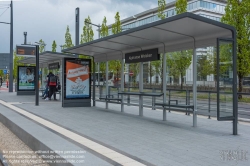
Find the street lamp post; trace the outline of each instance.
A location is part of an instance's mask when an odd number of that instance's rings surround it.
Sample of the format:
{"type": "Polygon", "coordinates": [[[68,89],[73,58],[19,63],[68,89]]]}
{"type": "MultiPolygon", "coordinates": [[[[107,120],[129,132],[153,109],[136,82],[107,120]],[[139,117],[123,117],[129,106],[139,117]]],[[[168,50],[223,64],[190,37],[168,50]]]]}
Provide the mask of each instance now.
{"type": "Polygon", "coordinates": [[[61,49],[61,52],[64,46],[62,45],[60,45],[61,49]]]}
{"type": "Polygon", "coordinates": [[[9,67],[9,71],[10,69],[9,76],[9,92],[13,92],[13,4],[12,0],[11,0],[10,9],[11,7],[10,14],[10,24],[11,22],[10,27],[10,55],[9,60],[10,58],[9,67]]]}

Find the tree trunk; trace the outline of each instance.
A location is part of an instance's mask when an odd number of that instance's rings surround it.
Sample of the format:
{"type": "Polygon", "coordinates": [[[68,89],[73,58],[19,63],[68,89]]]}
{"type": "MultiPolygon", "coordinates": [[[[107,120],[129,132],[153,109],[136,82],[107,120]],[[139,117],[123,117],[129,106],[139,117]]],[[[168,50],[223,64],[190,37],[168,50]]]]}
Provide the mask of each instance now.
{"type": "MultiPolygon", "coordinates": [[[[238,92],[242,92],[243,88],[243,77],[242,76],[238,76],[239,82],[239,88],[238,92]]],[[[238,95],[238,99],[242,99],[242,95],[240,95],[242,94],[238,95]]]]}
{"type": "Polygon", "coordinates": [[[183,88],[183,74],[181,74],[181,91],[183,88]]]}
{"type": "Polygon", "coordinates": [[[152,85],[152,73],[151,69],[152,71],[151,67],[151,63],[149,67],[150,67],[150,74],[149,72],[150,78],[150,89],[152,85]]]}

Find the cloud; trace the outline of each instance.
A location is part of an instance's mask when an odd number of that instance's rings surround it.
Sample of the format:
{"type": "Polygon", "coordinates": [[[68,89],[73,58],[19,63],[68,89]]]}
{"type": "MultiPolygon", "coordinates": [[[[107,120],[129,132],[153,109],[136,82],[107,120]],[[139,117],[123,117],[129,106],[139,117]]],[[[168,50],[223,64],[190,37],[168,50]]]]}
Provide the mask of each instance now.
{"type": "MultiPolygon", "coordinates": [[[[46,42],[46,50],[50,51],[53,40],[55,40],[57,44],[57,52],[61,49],[59,45],[64,44],[65,40],[65,34],[67,25],[69,25],[73,43],[74,43],[75,39],[75,8],[80,7],[80,34],[82,33],[82,29],[84,25],[84,19],[90,16],[92,22],[96,24],[101,24],[105,15],[109,24],[114,23],[114,17],[116,12],[119,12],[122,19],[132,16],[143,11],[148,10],[157,6],[157,0],[85,0],[24,0],[22,1],[17,1],[13,2],[14,8],[14,49],[16,44],[22,44],[24,40],[23,32],[28,32],[27,41],[33,43],[42,39],[46,42]]],[[[9,32],[10,34],[9,26],[10,25],[0,24],[0,53],[9,52],[9,32]]],[[[0,21],[4,20],[9,22],[10,10],[9,10],[0,17],[0,21]]],[[[96,39],[98,35],[95,27],[93,25],[93,29],[95,34],[94,38],[96,39]]],[[[0,5],[3,4],[8,4],[8,3],[0,1],[0,5]]],[[[2,12],[0,8],[0,15],[2,12]]]]}

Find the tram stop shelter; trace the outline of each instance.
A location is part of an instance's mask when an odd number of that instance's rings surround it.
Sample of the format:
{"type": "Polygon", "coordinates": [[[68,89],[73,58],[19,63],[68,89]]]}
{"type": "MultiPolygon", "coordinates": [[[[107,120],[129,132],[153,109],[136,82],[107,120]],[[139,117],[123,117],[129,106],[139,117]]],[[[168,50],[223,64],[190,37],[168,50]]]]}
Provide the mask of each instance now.
{"type": "MultiPolygon", "coordinates": [[[[197,79],[197,49],[200,48],[215,46],[217,53],[216,64],[217,76],[216,80],[219,80],[223,77],[220,66],[225,65],[232,71],[233,79],[231,92],[226,92],[222,89],[220,87],[219,81],[217,81],[217,120],[222,121],[228,120],[233,121],[233,134],[237,136],[237,123],[238,119],[237,100],[236,49],[236,32],[234,27],[197,15],[188,12],[138,27],[123,32],[105,37],[86,43],[63,50],[63,52],[92,56],[95,63],[106,62],[106,80],[108,80],[108,61],[113,60],[121,60],[121,90],[119,93],[121,96],[121,112],[124,112],[124,100],[123,95],[139,95],[139,115],[143,117],[143,96],[163,95],[163,99],[162,103],[157,103],[163,106],[163,120],[166,120],[166,111],[165,106],[169,106],[171,104],[166,101],[166,74],[163,74],[163,94],[155,93],[147,93],[143,92],[143,62],[140,62],[139,73],[139,93],[127,92],[124,91],[124,64],[126,60],[131,53],[140,58],[142,52],[151,49],[158,49],[158,53],[163,53],[163,71],[166,72],[166,57],[165,53],[190,49],[193,49],[192,67],[193,75],[193,105],[177,105],[174,107],[193,108],[193,126],[197,127],[197,87],[196,83],[197,79]]],[[[95,105],[95,84],[93,84],[93,105],[95,105]]],[[[106,84],[106,95],[108,88],[108,84],[106,84]]],[[[106,108],[108,108],[108,103],[106,100],[106,108]]]]}
{"type": "MultiPolygon", "coordinates": [[[[53,74],[59,74],[60,77],[59,77],[61,84],[62,82],[63,75],[62,63],[64,58],[76,58],[76,56],[75,55],[62,53],[56,52],[46,51],[39,54],[39,68],[41,68],[42,70],[42,76],[44,72],[43,68],[44,70],[45,66],[47,68],[48,66],[49,70],[58,70],[59,68],[59,72],[53,74]]],[[[36,65],[36,58],[35,56],[33,57],[27,57],[21,60],[19,60],[19,63],[25,64],[29,64],[36,65]]],[[[42,84],[39,86],[42,87],[43,85],[43,78],[41,81],[42,84]]],[[[62,97],[61,98],[62,100],[62,97]]]]}

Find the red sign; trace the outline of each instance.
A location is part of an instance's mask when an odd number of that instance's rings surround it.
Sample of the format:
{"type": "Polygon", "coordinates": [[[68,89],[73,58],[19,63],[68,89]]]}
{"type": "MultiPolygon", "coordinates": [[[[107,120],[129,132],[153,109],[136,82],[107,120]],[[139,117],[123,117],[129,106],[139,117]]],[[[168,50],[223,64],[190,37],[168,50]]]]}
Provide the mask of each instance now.
{"type": "Polygon", "coordinates": [[[132,76],[135,74],[132,72],[130,72],[129,75],[132,76]]]}

